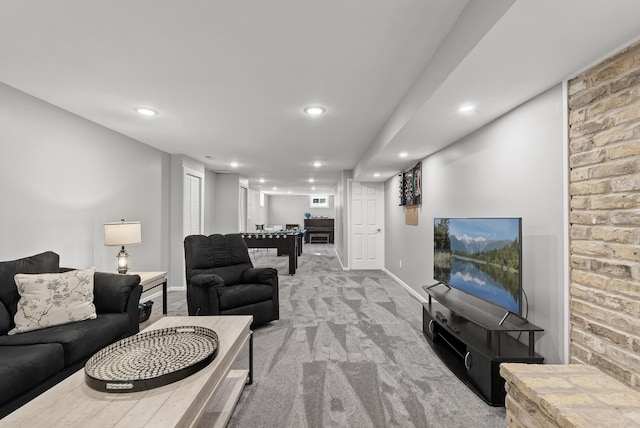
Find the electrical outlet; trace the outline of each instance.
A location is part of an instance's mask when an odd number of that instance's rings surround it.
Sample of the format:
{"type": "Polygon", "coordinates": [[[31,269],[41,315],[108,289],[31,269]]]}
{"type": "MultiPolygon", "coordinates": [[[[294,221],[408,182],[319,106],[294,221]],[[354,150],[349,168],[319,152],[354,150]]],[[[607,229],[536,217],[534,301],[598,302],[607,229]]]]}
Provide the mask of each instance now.
{"type": "Polygon", "coordinates": [[[399,268],[402,268],[402,260],[399,260],[399,268]]]}

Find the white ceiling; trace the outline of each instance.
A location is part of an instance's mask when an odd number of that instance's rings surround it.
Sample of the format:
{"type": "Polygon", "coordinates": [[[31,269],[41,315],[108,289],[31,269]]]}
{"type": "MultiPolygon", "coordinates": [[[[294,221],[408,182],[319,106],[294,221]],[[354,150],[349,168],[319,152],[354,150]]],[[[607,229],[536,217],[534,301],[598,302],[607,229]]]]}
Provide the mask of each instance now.
{"type": "Polygon", "coordinates": [[[341,170],[354,170],[355,178],[364,181],[384,180],[490,121],[640,36],[640,0],[326,0],[315,2],[299,0],[254,0],[232,1],[206,0],[108,0],[0,0],[0,81],[106,127],[172,154],[183,154],[200,161],[213,171],[234,171],[249,179],[250,186],[272,193],[333,193],[341,170]],[[303,115],[302,107],[317,103],[327,108],[327,114],[314,118],[303,115]],[[155,118],[142,117],[133,111],[134,106],[148,106],[160,112],[155,118]],[[466,101],[478,105],[475,113],[462,115],[456,109],[466,101]],[[317,159],[325,164],[317,170],[310,164],[317,159]],[[403,160],[396,155],[403,150],[410,154],[403,160]],[[241,164],[237,169],[228,166],[233,160],[241,164]]]}

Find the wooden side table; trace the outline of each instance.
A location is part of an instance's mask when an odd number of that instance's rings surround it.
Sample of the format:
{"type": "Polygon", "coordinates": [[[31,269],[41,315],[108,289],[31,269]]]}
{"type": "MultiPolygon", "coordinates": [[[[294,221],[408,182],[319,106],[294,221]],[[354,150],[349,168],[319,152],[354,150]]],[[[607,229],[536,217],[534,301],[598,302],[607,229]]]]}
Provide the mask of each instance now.
{"type": "Polygon", "coordinates": [[[140,283],[143,288],[142,292],[144,293],[148,291],[157,287],[162,286],[163,298],[163,314],[166,315],[167,313],[167,272],[129,272],[129,274],[135,275],[139,275],[141,279],[140,283]]]}

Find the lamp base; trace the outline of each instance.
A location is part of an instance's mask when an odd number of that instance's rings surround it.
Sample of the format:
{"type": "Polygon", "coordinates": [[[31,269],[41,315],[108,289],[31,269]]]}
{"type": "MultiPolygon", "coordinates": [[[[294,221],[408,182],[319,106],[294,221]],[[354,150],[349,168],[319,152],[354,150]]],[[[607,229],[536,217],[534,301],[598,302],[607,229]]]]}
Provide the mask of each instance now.
{"type": "Polygon", "coordinates": [[[128,264],[127,257],[128,259],[128,254],[125,249],[123,245],[117,256],[117,259],[118,273],[122,274],[126,274],[128,270],[128,264]]]}

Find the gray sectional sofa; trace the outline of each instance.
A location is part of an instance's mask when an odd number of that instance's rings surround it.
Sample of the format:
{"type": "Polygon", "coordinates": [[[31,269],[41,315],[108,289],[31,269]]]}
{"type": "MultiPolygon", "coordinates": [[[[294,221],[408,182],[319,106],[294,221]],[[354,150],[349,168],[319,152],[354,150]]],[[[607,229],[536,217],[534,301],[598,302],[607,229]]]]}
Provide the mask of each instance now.
{"type": "Polygon", "coordinates": [[[34,256],[0,263],[0,419],[76,371],[82,368],[86,361],[98,350],[118,340],[139,332],[138,305],[142,289],[138,275],[124,275],[96,272],[94,276],[93,302],[98,317],[11,335],[7,334],[14,326],[14,319],[20,297],[14,279],[16,273],[36,274],[70,271],[59,267],[59,255],[53,252],[46,252],[34,256]]]}

